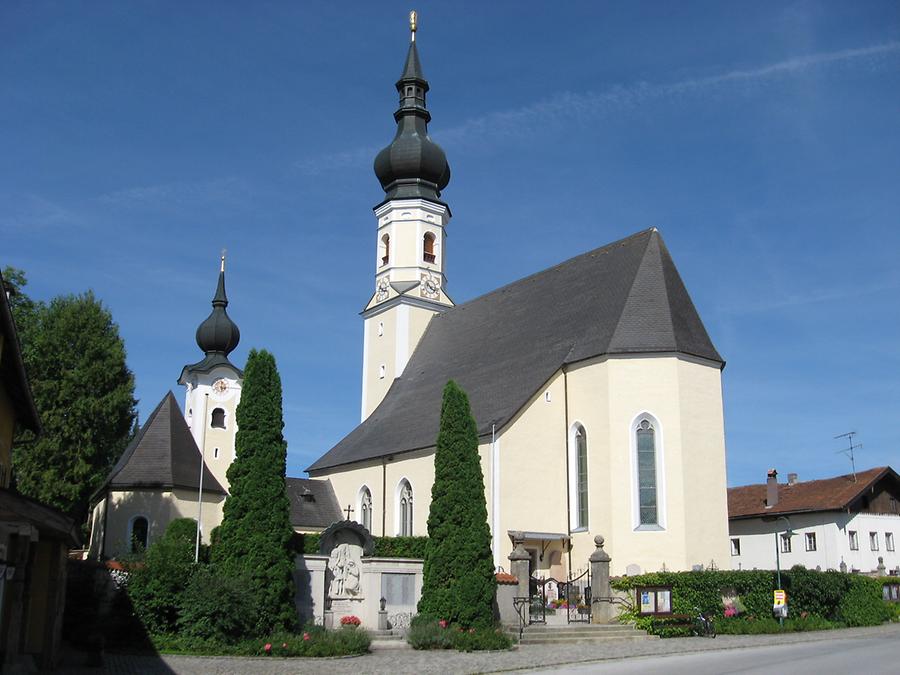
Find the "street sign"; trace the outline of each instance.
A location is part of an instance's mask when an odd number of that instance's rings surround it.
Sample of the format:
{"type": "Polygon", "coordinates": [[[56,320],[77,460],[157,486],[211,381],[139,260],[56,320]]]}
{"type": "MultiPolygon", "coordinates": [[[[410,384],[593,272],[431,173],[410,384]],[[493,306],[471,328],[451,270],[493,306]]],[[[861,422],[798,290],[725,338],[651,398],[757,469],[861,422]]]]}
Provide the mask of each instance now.
{"type": "Polygon", "coordinates": [[[785,590],[775,590],[773,593],[773,600],[774,607],[781,607],[786,605],[786,600],[787,598],[785,590]]]}

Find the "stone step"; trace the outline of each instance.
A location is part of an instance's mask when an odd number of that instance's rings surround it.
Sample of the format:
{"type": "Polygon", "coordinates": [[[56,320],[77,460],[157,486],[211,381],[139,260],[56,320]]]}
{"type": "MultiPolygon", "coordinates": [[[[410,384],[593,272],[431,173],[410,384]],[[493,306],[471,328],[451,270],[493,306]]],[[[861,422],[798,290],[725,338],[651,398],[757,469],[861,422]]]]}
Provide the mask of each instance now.
{"type": "Polygon", "coordinates": [[[600,634],[615,633],[643,632],[630,625],[580,625],[574,624],[566,626],[545,626],[537,624],[532,624],[525,628],[525,633],[550,633],[554,634],[562,631],[573,632],[596,633],[600,634]]]}

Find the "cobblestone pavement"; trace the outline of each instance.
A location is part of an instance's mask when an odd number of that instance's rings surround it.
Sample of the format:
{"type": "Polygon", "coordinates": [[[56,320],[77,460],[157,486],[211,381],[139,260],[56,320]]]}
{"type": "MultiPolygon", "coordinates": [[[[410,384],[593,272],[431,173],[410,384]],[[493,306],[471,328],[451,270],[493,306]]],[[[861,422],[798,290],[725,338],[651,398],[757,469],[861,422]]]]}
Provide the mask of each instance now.
{"type": "Polygon", "coordinates": [[[351,674],[358,675],[373,673],[413,673],[417,674],[482,673],[528,670],[638,656],[672,654],[818,641],[831,641],[845,638],[878,637],[894,640],[900,639],[900,623],[875,627],[779,635],[737,636],[720,636],[716,639],[688,638],[600,644],[552,645],[525,645],[509,652],[491,653],[425,652],[410,650],[379,650],[361,657],[330,659],[290,659],[217,657],[107,655],[105,668],[68,668],[58,671],[66,675],[97,675],[104,672],[126,675],[228,675],[235,674],[274,675],[301,673],[351,674]]]}

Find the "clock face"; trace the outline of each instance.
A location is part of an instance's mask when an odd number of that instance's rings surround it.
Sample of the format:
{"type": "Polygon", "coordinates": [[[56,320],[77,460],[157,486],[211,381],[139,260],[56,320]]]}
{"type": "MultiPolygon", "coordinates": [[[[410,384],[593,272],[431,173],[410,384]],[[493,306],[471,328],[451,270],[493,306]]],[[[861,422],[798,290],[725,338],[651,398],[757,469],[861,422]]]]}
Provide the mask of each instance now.
{"type": "Polygon", "coordinates": [[[383,277],[377,282],[376,293],[376,300],[381,301],[387,298],[389,294],[389,282],[387,277],[383,277]]]}
{"type": "Polygon", "coordinates": [[[226,380],[220,378],[214,382],[212,386],[214,391],[219,394],[222,394],[226,392],[228,388],[228,384],[226,380]]]}
{"type": "Polygon", "coordinates": [[[428,273],[422,274],[420,282],[420,295],[423,297],[433,299],[438,299],[440,295],[440,279],[428,273]]]}

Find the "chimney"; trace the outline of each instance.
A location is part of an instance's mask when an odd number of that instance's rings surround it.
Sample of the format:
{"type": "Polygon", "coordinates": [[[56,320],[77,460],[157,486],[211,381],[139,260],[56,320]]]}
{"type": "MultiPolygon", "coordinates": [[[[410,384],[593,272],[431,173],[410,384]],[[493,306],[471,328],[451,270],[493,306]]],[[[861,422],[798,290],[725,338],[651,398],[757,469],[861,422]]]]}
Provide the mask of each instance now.
{"type": "Polygon", "coordinates": [[[796,473],[789,473],[788,476],[788,484],[789,486],[793,486],[797,484],[798,482],[798,474],[796,473]]]}
{"type": "Polygon", "coordinates": [[[778,502],[778,491],[777,472],[774,468],[768,471],[767,477],[766,508],[774,507],[778,502]]]}

